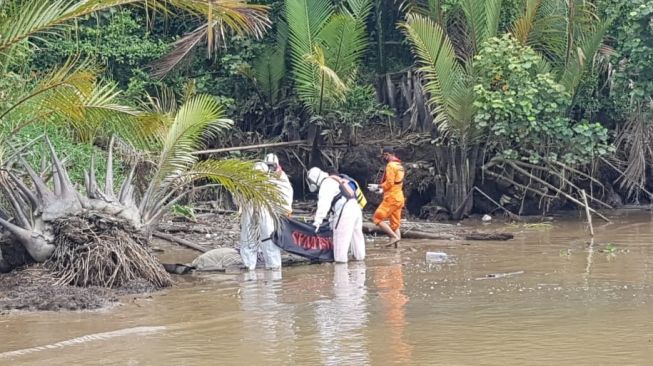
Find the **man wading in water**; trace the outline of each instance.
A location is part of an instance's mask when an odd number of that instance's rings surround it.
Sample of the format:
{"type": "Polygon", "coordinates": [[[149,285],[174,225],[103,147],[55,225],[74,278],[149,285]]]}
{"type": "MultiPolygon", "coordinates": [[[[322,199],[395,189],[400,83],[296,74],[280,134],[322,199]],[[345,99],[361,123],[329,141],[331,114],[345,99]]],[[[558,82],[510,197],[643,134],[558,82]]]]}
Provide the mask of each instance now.
{"type": "Polygon", "coordinates": [[[393,147],[385,147],[382,151],[382,159],[387,162],[382,180],[380,185],[374,184],[369,184],[368,189],[383,194],[383,200],[381,204],[377,209],[373,217],[373,222],[391,238],[387,244],[388,247],[394,245],[396,249],[398,241],[401,239],[400,225],[401,219],[401,213],[404,206],[405,200],[403,192],[403,184],[405,172],[400,160],[395,155],[393,147]],[[389,219],[389,225],[384,221],[389,219]]]}

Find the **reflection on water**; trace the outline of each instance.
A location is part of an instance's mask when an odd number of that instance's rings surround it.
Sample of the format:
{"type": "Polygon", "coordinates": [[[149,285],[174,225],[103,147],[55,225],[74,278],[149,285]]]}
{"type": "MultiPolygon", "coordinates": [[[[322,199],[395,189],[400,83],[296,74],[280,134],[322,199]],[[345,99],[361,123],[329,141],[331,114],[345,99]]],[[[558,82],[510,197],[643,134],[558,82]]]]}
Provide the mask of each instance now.
{"type": "Polygon", "coordinates": [[[560,222],[551,227],[514,227],[516,239],[509,242],[403,242],[399,250],[370,248],[366,263],[330,264],[285,268],[281,271],[255,271],[236,275],[206,274],[185,277],[177,287],[149,298],[126,299],[123,306],[99,312],[11,314],[0,316],[0,364],[45,365],[382,365],[390,364],[497,365],[653,365],[653,225],[650,214],[616,218],[614,224],[597,229],[594,243],[586,239],[582,222],[560,222]],[[454,260],[436,265],[425,263],[426,251],[444,251],[454,260]],[[616,253],[606,253],[607,244],[611,244],[616,253]],[[487,275],[513,273],[492,278],[487,275]]]}
{"type": "Polygon", "coordinates": [[[322,365],[369,365],[369,354],[366,341],[365,330],[367,319],[366,286],[365,288],[366,269],[364,263],[352,263],[350,264],[336,264],[333,268],[333,298],[318,301],[315,305],[315,320],[319,335],[319,351],[321,355],[322,365]]]}
{"type": "Polygon", "coordinates": [[[411,346],[406,343],[403,338],[403,334],[406,326],[406,315],[405,306],[408,302],[408,298],[404,293],[404,278],[401,263],[380,267],[374,274],[374,281],[375,285],[378,289],[382,307],[381,311],[387,331],[387,346],[394,361],[404,363],[411,360],[411,346]]]}
{"type": "Polygon", "coordinates": [[[274,271],[251,271],[243,274],[240,290],[240,307],[243,312],[242,332],[243,330],[242,344],[254,346],[253,354],[262,356],[260,362],[279,362],[287,356],[279,352],[284,347],[278,347],[277,343],[281,340],[287,345],[295,344],[296,338],[293,327],[294,309],[293,305],[280,304],[279,297],[279,285],[282,279],[282,273],[279,269],[274,271]]]}

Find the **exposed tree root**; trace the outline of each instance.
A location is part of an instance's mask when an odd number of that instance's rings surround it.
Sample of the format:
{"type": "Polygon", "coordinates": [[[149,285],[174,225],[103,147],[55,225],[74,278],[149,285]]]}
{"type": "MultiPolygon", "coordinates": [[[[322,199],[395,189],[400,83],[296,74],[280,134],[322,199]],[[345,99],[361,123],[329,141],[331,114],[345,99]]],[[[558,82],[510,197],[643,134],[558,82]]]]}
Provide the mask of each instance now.
{"type": "Polygon", "coordinates": [[[111,288],[117,288],[133,280],[144,279],[158,288],[169,286],[172,282],[170,277],[154,256],[148,251],[145,238],[141,235],[126,222],[111,216],[93,212],[72,216],[60,218],[53,222],[53,230],[56,248],[47,263],[57,278],[57,284],[70,284],[80,286],[99,286],[111,288]]]}

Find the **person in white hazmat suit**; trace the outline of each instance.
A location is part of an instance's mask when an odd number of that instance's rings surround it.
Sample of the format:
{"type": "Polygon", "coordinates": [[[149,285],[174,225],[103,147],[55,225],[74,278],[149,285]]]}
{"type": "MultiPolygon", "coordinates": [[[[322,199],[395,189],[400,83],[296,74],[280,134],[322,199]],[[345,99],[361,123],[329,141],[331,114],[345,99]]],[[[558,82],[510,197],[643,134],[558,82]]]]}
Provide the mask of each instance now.
{"type": "MultiPolygon", "coordinates": [[[[241,243],[240,254],[244,265],[250,270],[254,270],[257,262],[257,256],[259,249],[262,253],[266,269],[281,269],[281,255],[280,248],[275,245],[271,240],[271,236],[275,228],[272,216],[268,210],[255,210],[250,204],[242,208],[240,241],[241,243]],[[254,215],[258,215],[258,225],[255,224],[254,215]]],[[[269,173],[268,165],[263,162],[257,162],[253,168],[262,172],[269,173]]]]}
{"type": "Polygon", "coordinates": [[[348,256],[350,245],[355,259],[361,261],[365,259],[365,241],[362,229],[362,210],[356,199],[348,199],[344,197],[337,198],[340,194],[340,176],[330,175],[316,167],[312,167],[308,172],[307,181],[310,192],[315,192],[319,188],[317,209],[313,224],[317,231],[324,220],[328,215],[333,233],[334,262],[343,263],[348,262],[348,256]]]}
{"type": "Polygon", "coordinates": [[[264,161],[268,168],[273,183],[278,187],[283,199],[283,206],[288,217],[291,216],[294,191],[287,175],[280,166],[278,158],[276,154],[270,153],[265,156],[264,161]]]}

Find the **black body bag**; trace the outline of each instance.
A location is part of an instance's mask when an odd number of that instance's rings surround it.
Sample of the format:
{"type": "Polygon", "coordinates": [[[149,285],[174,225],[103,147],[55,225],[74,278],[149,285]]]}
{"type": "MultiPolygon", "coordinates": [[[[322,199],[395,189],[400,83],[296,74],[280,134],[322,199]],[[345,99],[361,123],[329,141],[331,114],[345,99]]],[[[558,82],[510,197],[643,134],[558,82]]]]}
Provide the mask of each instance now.
{"type": "Polygon", "coordinates": [[[334,262],[333,247],[333,234],[328,222],[322,225],[316,234],[314,225],[291,219],[283,219],[279,228],[272,234],[271,238],[276,245],[287,252],[309,259],[312,263],[329,262],[334,262]]]}

